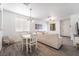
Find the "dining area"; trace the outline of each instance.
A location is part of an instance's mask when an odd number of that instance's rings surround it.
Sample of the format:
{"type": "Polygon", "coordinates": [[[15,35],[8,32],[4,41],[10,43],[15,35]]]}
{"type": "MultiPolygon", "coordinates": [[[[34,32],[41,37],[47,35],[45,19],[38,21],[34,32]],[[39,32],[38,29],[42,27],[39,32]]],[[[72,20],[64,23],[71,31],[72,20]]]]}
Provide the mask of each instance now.
{"type": "Polygon", "coordinates": [[[18,34],[15,36],[3,37],[2,40],[2,48],[0,52],[0,55],[5,56],[29,56],[38,55],[38,51],[37,44],[36,34],[35,33],[33,34],[29,35],[31,34],[18,34]]]}

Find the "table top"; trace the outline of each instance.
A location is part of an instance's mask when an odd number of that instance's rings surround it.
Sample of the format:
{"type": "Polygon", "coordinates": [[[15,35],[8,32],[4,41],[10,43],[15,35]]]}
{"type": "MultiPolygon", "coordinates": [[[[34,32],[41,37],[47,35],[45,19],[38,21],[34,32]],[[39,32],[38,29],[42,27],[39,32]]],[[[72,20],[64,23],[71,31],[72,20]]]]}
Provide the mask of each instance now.
{"type": "Polygon", "coordinates": [[[27,34],[29,35],[22,35],[23,38],[31,38],[31,35],[27,34]]]}

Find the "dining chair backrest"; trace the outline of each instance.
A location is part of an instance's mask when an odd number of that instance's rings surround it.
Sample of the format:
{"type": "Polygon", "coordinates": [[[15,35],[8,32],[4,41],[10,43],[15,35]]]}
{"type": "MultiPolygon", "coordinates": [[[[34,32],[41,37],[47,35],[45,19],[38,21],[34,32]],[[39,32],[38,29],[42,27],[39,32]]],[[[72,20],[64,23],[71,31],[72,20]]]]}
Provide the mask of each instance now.
{"type": "Polygon", "coordinates": [[[32,34],[32,42],[37,42],[36,35],[37,34],[32,34]]]}

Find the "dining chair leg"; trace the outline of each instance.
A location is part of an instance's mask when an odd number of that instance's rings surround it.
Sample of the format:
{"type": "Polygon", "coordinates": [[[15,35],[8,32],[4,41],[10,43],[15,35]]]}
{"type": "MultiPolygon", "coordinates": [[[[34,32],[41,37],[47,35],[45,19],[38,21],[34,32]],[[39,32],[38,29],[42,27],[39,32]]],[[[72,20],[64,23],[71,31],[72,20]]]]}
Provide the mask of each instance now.
{"type": "Polygon", "coordinates": [[[22,52],[23,50],[23,41],[22,43],[22,52]]]}
{"type": "Polygon", "coordinates": [[[30,54],[32,51],[32,45],[30,43],[30,54]]]}
{"type": "Polygon", "coordinates": [[[26,53],[28,53],[28,45],[26,45],[26,53]]]}
{"type": "Polygon", "coordinates": [[[37,43],[36,41],[35,47],[37,50],[37,43]]]}

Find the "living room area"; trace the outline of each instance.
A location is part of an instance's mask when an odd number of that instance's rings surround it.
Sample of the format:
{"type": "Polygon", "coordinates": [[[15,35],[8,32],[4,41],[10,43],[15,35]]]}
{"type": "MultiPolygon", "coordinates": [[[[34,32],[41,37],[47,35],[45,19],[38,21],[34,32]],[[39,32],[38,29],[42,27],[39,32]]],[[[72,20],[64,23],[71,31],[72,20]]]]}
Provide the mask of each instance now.
{"type": "Polygon", "coordinates": [[[79,12],[78,14],[79,10],[78,3],[1,3],[0,6],[0,56],[79,56],[79,12]]]}

